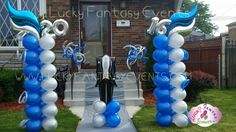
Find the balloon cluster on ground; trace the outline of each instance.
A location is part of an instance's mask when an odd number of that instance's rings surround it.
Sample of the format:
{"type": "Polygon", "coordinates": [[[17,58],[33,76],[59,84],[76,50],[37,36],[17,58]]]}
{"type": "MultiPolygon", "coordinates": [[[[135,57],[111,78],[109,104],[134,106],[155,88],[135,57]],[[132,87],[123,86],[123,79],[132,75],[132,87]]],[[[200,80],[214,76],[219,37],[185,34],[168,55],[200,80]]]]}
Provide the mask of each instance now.
{"type": "Polygon", "coordinates": [[[184,45],[184,38],[179,33],[179,32],[191,30],[195,22],[194,16],[196,15],[197,11],[197,6],[192,11],[188,13],[176,13],[172,15],[170,19],[165,19],[159,22],[159,19],[156,17],[152,19],[152,23],[150,27],[147,31],[150,35],[155,35],[153,42],[153,46],[155,47],[155,51],[153,52],[152,57],[156,63],[153,66],[153,70],[155,74],[153,81],[156,87],[153,93],[158,102],[156,104],[156,109],[159,111],[156,115],[156,120],[160,126],[169,126],[173,123],[179,127],[184,127],[188,125],[189,121],[187,115],[186,116],[187,110],[187,104],[183,100],[186,96],[185,88],[186,88],[190,81],[185,74],[186,68],[185,64],[180,61],[184,61],[188,60],[189,56],[188,52],[180,47],[184,45]],[[168,25],[167,27],[164,25],[168,25]]]}
{"type": "Polygon", "coordinates": [[[45,20],[39,24],[37,19],[32,12],[24,11],[18,11],[13,8],[8,0],[8,8],[10,16],[10,21],[14,28],[15,29],[20,30],[21,40],[22,44],[25,49],[23,53],[22,58],[24,65],[23,70],[26,77],[24,82],[24,86],[25,90],[20,97],[18,103],[26,103],[25,111],[27,118],[21,122],[19,126],[23,128],[26,128],[28,132],[39,132],[42,128],[47,131],[52,131],[56,129],[58,124],[55,117],[58,113],[58,109],[55,103],[58,98],[57,93],[54,92],[57,86],[57,82],[55,78],[53,78],[57,71],[56,67],[52,64],[55,59],[55,52],[51,51],[55,44],[55,36],[64,36],[68,29],[68,24],[65,20],[61,19],[56,20],[53,24],[49,21],[45,20]],[[63,30],[58,30],[58,25],[63,25],[63,30]],[[53,30],[54,34],[48,34],[53,30]],[[41,35],[38,33],[42,33],[41,35]]]}
{"type": "Polygon", "coordinates": [[[121,107],[119,102],[114,99],[107,104],[106,104],[102,101],[98,100],[94,101],[93,106],[93,108],[95,112],[93,119],[93,123],[94,127],[98,127],[96,128],[102,127],[106,125],[109,127],[115,128],[116,127],[121,123],[121,119],[118,113],[120,111],[120,107],[121,107]]]}

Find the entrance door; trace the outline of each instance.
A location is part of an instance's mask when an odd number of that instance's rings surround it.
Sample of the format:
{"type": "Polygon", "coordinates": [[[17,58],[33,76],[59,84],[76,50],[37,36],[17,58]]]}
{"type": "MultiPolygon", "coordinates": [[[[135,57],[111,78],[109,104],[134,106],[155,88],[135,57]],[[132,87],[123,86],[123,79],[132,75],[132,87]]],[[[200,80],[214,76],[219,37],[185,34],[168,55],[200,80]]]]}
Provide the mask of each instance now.
{"type": "Polygon", "coordinates": [[[111,43],[110,45],[110,29],[110,23],[109,8],[109,4],[99,3],[81,3],[81,13],[83,13],[83,18],[81,21],[82,36],[82,40],[86,46],[85,45],[86,60],[87,60],[83,68],[95,68],[96,64],[96,57],[105,55],[106,54],[110,55],[111,51],[110,50],[111,43]]]}

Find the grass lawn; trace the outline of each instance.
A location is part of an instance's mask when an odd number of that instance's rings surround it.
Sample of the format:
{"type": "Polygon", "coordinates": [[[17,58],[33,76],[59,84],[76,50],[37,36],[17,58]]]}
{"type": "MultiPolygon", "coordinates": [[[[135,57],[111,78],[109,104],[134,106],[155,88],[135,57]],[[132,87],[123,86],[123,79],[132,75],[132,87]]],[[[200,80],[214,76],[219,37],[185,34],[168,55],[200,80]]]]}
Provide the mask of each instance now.
{"type": "MultiPolygon", "coordinates": [[[[211,127],[203,128],[197,125],[190,124],[188,127],[184,128],[179,128],[177,127],[173,124],[171,127],[167,128],[160,127],[154,120],[155,114],[156,114],[156,110],[154,106],[145,106],[133,117],[133,121],[136,127],[139,132],[201,132],[205,131],[210,132],[236,132],[236,89],[223,90],[217,89],[211,89],[207,91],[206,91],[201,94],[202,101],[205,103],[208,103],[219,108],[222,113],[222,118],[219,124],[210,126],[211,127]]],[[[192,104],[188,104],[189,106],[189,110],[192,106],[196,106],[200,103],[190,103],[192,104]]]]}
{"type": "MultiPolygon", "coordinates": [[[[23,111],[21,112],[9,112],[5,110],[0,110],[0,132],[24,132],[26,131],[19,128],[18,129],[18,124],[19,124],[21,120],[25,118],[25,115],[23,111]]],[[[74,132],[77,126],[80,119],[71,113],[68,109],[64,108],[60,109],[57,116],[56,117],[58,121],[58,127],[56,131],[57,132],[74,132]]]]}

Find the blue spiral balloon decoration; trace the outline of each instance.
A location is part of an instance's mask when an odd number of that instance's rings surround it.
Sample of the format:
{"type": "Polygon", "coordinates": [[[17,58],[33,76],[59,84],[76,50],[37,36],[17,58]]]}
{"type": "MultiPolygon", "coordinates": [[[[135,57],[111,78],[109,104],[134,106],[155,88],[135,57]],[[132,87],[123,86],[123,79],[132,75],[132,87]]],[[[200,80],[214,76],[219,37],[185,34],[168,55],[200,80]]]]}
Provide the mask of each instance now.
{"type": "Polygon", "coordinates": [[[55,103],[58,97],[56,93],[52,90],[55,90],[57,86],[57,81],[53,77],[56,73],[57,70],[55,66],[51,64],[55,59],[55,53],[50,50],[55,46],[54,36],[60,36],[64,35],[68,29],[68,24],[65,20],[61,19],[56,20],[53,24],[49,21],[45,20],[40,23],[37,18],[32,12],[26,11],[19,11],[14,9],[8,0],[7,7],[9,12],[11,25],[17,30],[20,31],[18,35],[25,49],[22,55],[22,60],[24,64],[23,70],[26,77],[24,83],[24,87],[25,91],[21,95],[18,101],[20,103],[26,103],[25,111],[27,118],[22,121],[19,126],[22,128],[26,128],[27,132],[40,132],[42,128],[47,131],[54,131],[57,127],[57,121],[55,117],[58,111],[55,103]],[[63,25],[64,29],[62,31],[58,29],[58,25],[63,25]],[[45,25],[46,22],[48,24],[46,28],[41,29],[41,25],[45,25]],[[52,29],[55,34],[48,34],[52,29]],[[42,35],[38,34],[42,32],[42,35]]]}
{"type": "Polygon", "coordinates": [[[161,126],[167,127],[174,123],[179,127],[183,127],[187,126],[189,122],[188,118],[186,114],[187,110],[187,104],[183,100],[186,96],[186,92],[184,89],[186,88],[190,81],[185,74],[186,66],[182,61],[188,60],[189,56],[188,52],[181,48],[184,43],[184,38],[178,33],[181,32],[188,31],[192,29],[195,22],[195,17],[197,13],[198,8],[196,5],[190,12],[186,13],[178,12],[172,15],[169,20],[163,20],[159,22],[159,18],[153,18],[150,28],[146,31],[151,35],[155,33],[156,35],[153,40],[153,45],[155,49],[151,57],[155,60],[155,64],[153,66],[153,71],[155,72],[155,76],[153,80],[155,87],[153,94],[157,100],[156,104],[156,108],[158,111],[155,118],[157,123],[161,126]]]}

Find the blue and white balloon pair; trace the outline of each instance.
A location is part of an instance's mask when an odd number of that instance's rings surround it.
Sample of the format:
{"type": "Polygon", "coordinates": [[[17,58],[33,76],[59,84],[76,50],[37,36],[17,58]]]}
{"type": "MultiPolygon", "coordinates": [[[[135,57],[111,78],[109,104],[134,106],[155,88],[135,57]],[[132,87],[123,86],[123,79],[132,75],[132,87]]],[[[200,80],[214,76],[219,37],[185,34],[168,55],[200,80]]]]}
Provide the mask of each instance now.
{"type": "Polygon", "coordinates": [[[72,42],[71,42],[67,44],[65,43],[68,41],[65,41],[62,48],[63,50],[63,57],[69,59],[73,59],[74,62],[78,69],[78,72],[81,68],[81,66],[85,61],[85,54],[83,53],[85,45],[83,44],[84,45],[79,44],[77,45],[72,42]]]}
{"type": "Polygon", "coordinates": [[[144,58],[145,57],[146,57],[147,52],[147,48],[145,46],[139,45],[132,45],[130,44],[123,47],[124,48],[130,48],[129,53],[128,51],[128,56],[126,62],[126,64],[129,70],[130,69],[132,68],[130,66],[136,63],[138,59],[139,60],[140,60],[144,58]]]}
{"type": "Polygon", "coordinates": [[[189,56],[188,52],[180,47],[184,45],[184,38],[178,33],[181,32],[188,31],[192,29],[194,25],[195,21],[195,17],[197,13],[198,8],[196,5],[191,12],[187,13],[178,12],[172,15],[170,19],[166,19],[159,21],[157,17],[152,18],[152,23],[150,27],[146,32],[151,35],[156,35],[153,40],[153,45],[156,49],[152,55],[153,58],[156,62],[153,67],[155,74],[153,81],[156,87],[153,94],[157,99],[156,107],[158,111],[156,115],[156,120],[160,126],[169,126],[173,123],[179,127],[183,127],[187,126],[189,122],[188,118],[186,114],[187,110],[187,104],[183,100],[186,96],[185,87],[189,84],[189,80],[185,75],[186,66],[182,61],[188,60],[189,56]]]}
{"type": "Polygon", "coordinates": [[[57,86],[57,81],[53,77],[56,73],[56,67],[52,64],[55,59],[55,54],[51,50],[55,45],[55,40],[54,40],[56,36],[64,36],[68,29],[68,24],[65,20],[61,19],[57,20],[52,24],[50,21],[44,20],[40,23],[38,21],[35,15],[28,11],[19,11],[14,9],[8,0],[7,6],[10,16],[10,22],[14,29],[20,31],[18,34],[19,38],[25,49],[22,57],[24,65],[24,73],[27,79],[24,82],[25,92],[21,95],[19,99],[19,103],[26,103],[25,111],[27,118],[20,123],[20,127],[25,128],[29,132],[39,132],[42,128],[47,131],[51,131],[56,129],[58,124],[55,118],[58,110],[55,103],[58,98],[57,94],[52,90],[55,90],[57,86]],[[59,30],[58,27],[59,25],[63,25],[63,30],[59,30]],[[53,30],[54,34],[48,34],[53,30]]]}
{"type": "Polygon", "coordinates": [[[118,126],[121,122],[121,119],[118,113],[120,111],[120,107],[121,107],[119,102],[113,99],[113,100],[108,103],[107,105],[102,101],[98,100],[94,101],[93,106],[93,108],[95,112],[93,119],[93,123],[94,127],[98,127],[96,128],[102,127],[107,124],[108,127],[110,127],[114,128],[118,126]]]}

